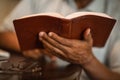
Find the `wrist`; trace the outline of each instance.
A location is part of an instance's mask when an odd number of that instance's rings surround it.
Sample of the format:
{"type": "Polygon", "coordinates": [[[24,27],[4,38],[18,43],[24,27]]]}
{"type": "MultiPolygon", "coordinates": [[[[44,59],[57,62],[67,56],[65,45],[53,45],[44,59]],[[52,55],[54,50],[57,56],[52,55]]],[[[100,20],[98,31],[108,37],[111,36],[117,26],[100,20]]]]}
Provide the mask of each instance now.
{"type": "Polygon", "coordinates": [[[91,58],[90,56],[86,63],[85,63],[80,66],[84,69],[87,69],[95,65],[96,65],[96,64],[98,61],[94,55],[91,55],[91,58]]]}
{"type": "Polygon", "coordinates": [[[92,64],[96,59],[94,55],[92,54],[90,54],[84,61],[84,63],[81,63],[81,65],[84,69],[85,68],[89,66],[92,65],[92,64]]]}

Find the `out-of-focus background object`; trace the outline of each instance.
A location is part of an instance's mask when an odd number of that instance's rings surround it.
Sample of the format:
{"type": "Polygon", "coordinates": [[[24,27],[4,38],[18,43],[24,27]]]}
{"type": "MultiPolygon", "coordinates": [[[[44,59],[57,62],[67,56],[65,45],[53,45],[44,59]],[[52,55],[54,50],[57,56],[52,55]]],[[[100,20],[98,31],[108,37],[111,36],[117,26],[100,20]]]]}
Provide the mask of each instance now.
{"type": "MultiPolygon", "coordinates": [[[[14,8],[19,2],[21,0],[0,0],[0,26],[4,20],[14,8]]],[[[4,51],[0,49],[0,61],[3,61],[9,58],[10,54],[9,56],[9,52],[4,51]]]]}
{"type": "Polygon", "coordinates": [[[2,63],[7,61],[8,60],[10,56],[9,52],[5,51],[0,49],[0,68],[2,63]]]}
{"type": "Polygon", "coordinates": [[[8,59],[10,57],[9,52],[5,51],[0,49],[0,61],[3,60],[8,59]]]}
{"type": "Polygon", "coordinates": [[[5,18],[12,10],[13,8],[14,10],[14,7],[18,4],[20,0],[0,0],[0,26],[1,24],[5,18]]]}

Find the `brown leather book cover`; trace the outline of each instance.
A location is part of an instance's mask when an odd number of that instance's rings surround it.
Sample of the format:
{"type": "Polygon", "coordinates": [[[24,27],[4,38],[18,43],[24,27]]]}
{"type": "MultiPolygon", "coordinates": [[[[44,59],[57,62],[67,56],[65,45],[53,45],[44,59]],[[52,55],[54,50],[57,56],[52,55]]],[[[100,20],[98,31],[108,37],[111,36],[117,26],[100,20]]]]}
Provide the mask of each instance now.
{"type": "Polygon", "coordinates": [[[73,39],[77,39],[82,40],[83,38],[83,32],[88,28],[92,29],[91,30],[91,32],[93,39],[93,46],[96,47],[103,47],[105,44],[115,23],[117,21],[111,17],[107,15],[102,13],[90,12],[78,12],[67,16],[68,17],[64,17],[56,13],[44,13],[33,15],[27,16],[17,19],[13,21],[15,29],[18,39],[21,49],[22,50],[28,50],[38,48],[43,48],[42,44],[39,40],[38,38],[38,34],[40,31],[44,31],[48,33],[49,32],[54,32],[63,37],[73,39]]]}

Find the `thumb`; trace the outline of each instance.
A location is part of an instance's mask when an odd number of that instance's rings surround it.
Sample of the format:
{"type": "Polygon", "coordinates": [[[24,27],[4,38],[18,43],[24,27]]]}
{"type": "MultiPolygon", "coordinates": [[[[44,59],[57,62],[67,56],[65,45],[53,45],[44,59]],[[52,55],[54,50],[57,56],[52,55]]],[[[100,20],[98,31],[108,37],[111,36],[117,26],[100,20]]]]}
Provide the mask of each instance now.
{"type": "Polygon", "coordinates": [[[93,45],[93,41],[90,31],[92,30],[90,28],[86,29],[86,31],[84,33],[84,40],[88,42],[91,46],[93,45]]]}

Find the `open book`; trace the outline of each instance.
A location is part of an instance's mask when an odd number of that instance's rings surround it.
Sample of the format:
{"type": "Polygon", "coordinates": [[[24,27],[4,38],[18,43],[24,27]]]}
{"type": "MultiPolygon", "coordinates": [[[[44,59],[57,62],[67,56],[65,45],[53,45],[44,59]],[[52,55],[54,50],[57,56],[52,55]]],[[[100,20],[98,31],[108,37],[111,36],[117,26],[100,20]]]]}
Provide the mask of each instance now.
{"type": "Polygon", "coordinates": [[[48,33],[49,32],[54,32],[63,37],[73,39],[78,39],[82,40],[83,38],[83,34],[86,29],[89,28],[91,29],[91,33],[93,38],[93,46],[96,47],[103,47],[105,44],[115,23],[117,21],[111,17],[107,15],[102,13],[92,12],[77,12],[72,14],[71,14],[65,17],[57,13],[44,13],[31,15],[25,16],[15,20],[14,20],[13,24],[14,22],[15,31],[16,31],[19,42],[21,49],[22,50],[26,50],[38,48],[42,48],[43,47],[41,42],[40,42],[38,38],[38,34],[40,31],[44,31],[48,33]]]}

